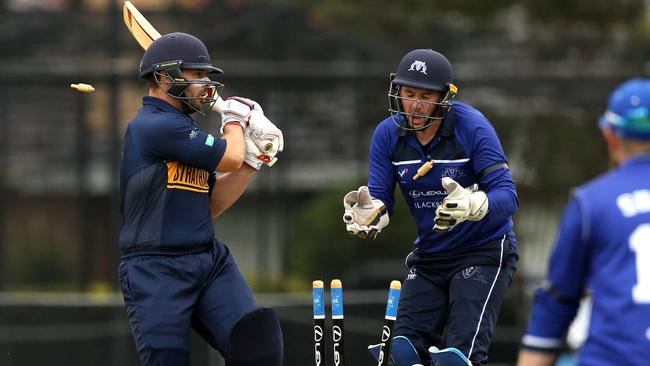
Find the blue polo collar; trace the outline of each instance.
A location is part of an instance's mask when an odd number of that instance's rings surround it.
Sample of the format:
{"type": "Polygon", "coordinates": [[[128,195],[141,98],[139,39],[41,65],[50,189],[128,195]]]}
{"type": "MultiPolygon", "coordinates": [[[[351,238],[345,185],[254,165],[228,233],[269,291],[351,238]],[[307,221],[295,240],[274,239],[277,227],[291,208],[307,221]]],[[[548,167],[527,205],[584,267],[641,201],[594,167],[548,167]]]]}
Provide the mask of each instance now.
{"type": "Polygon", "coordinates": [[[181,114],[186,115],[186,114],[167,102],[159,98],[151,96],[143,96],[143,105],[149,105],[153,107],[161,110],[165,112],[173,113],[177,113],[181,114]]]}
{"type": "Polygon", "coordinates": [[[634,156],[627,159],[621,164],[622,168],[624,166],[636,165],[641,164],[650,163],[650,152],[648,152],[643,154],[634,156]]]}

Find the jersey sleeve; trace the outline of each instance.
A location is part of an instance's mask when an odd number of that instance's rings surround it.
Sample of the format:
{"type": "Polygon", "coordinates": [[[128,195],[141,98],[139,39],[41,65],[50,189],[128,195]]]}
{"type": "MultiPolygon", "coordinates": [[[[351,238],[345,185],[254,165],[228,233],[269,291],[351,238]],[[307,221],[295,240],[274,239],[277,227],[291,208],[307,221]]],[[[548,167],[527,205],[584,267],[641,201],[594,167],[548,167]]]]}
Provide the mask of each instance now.
{"type": "Polygon", "coordinates": [[[588,218],[582,212],[580,202],[575,196],[566,207],[562,218],[556,243],[550,259],[548,277],[545,285],[536,292],[529,326],[522,342],[522,346],[543,351],[556,351],[562,347],[567,330],[575,316],[584,291],[589,255],[583,232],[584,228],[589,226],[587,222],[588,218]]]}
{"type": "Polygon", "coordinates": [[[149,152],[165,160],[175,160],[211,172],[215,170],[225,152],[226,146],[226,139],[215,138],[212,134],[201,131],[198,127],[191,125],[186,121],[179,118],[175,118],[151,123],[146,132],[147,136],[147,143],[149,152]]]}
{"type": "Polygon", "coordinates": [[[394,207],[394,191],[396,182],[391,160],[391,154],[392,150],[389,138],[390,131],[379,124],[375,131],[371,141],[368,183],[369,190],[372,196],[382,201],[388,210],[389,215],[392,215],[394,207]]]}
{"type": "Polygon", "coordinates": [[[209,194],[210,196],[216,184],[217,178],[217,173],[215,172],[211,172],[208,178],[209,194]]]}
{"type": "Polygon", "coordinates": [[[518,199],[515,184],[511,173],[507,165],[507,160],[504,152],[495,130],[485,118],[483,123],[476,128],[474,132],[472,158],[473,168],[479,177],[479,183],[481,190],[485,191],[488,197],[489,203],[489,215],[493,216],[504,217],[512,216],[516,211],[518,207],[518,199]]]}

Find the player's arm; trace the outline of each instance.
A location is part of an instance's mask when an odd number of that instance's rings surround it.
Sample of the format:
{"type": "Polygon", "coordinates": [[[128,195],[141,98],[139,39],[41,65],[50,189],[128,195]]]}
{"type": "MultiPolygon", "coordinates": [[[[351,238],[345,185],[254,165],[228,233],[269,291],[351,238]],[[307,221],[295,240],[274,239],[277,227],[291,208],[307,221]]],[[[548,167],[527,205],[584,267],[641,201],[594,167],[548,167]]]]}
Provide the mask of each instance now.
{"type": "Polygon", "coordinates": [[[507,160],[504,152],[495,130],[491,125],[485,124],[476,129],[473,141],[474,150],[472,153],[472,158],[474,169],[479,178],[479,187],[486,193],[489,204],[489,216],[508,217],[513,215],[516,211],[518,207],[518,198],[515,184],[511,173],[507,164],[507,160]]]}
{"type": "Polygon", "coordinates": [[[392,215],[394,204],[394,195],[396,180],[391,159],[393,144],[390,138],[392,131],[382,124],[375,131],[372,138],[370,147],[369,164],[368,186],[371,196],[379,200],[386,206],[389,215],[392,215]]]}
{"type": "Polygon", "coordinates": [[[522,349],[519,353],[517,362],[517,366],[551,366],[555,365],[558,356],[556,352],[545,352],[537,351],[530,349],[522,349]]]}
{"type": "Polygon", "coordinates": [[[256,169],[247,164],[243,164],[239,169],[222,175],[217,178],[210,193],[210,205],[211,215],[214,220],[216,218],[233,204],[243,193],[257,171],[256,169]]]}
{"type": "Polygon", "coordinates": [[[239,124],[230,124],[225,126],[224,125],[222,139],[225,140],[226,147],[223,156],[214,170],[221,172],[228,172],[235,171],[241,168],[243,163],[246,152],[246,144],[244,138],[244,130],[239,124]]]}
{"type": "Polygon", "coordinates": [[[471,139],[471,151],[469,152],[475,173],[478,177],[478,189],[469,189],[461,186],[451,178],[446,177],[442,179],[442,184],[448,194],[436,211],[434,231],[450,231],[457,225],[465,221],[479,221],[487,216],[507,218],[515,213],[518,207],[518,199],[515,185],[499,140],[493,128],[483,116],[476,129],[459,136],[460,138],[471,139]]]}
{"type": "MultiPolygon", "coordinates": [[[[145,125],[139,132],[143,134],[145,146],[141,147],[146,157],[156,160],[171,161],[176,161],[211,172],[215,171],[226,151],[228,142],[225,138],[215,138],[212,134],[202,131],[197,127],[189,123],[186,118],[179,117],[175,118],[169,118],[165,116],[145,125]]],[[[243,145],[243,132],[236,131],[236,126],[231,126],[235,138],[239,132],[243,145]]],[[[231,167],[237,165],[231,163],[231,167]]]]}
{"type": "Polygon", "coordinates": [[[283,149],[284,143],[282,131],[265,116],[260,105],[253,100],[241,97],[231,97],[226,99],[221,110],[222,120],[221,132],[228,141],[228,148],[222,162],[225,166],[223,170],[219,167],[217,171],[230,171],[233,164],[237,170],[241,164],[240,158],[247,164],[257,170],[263,165],[272,166],[278,160],[277,156],[283,149]],[[242,128],[244,140],[243,145],[240,145],[241,141],[239,134],[233,135],[230,131],[226,132],[230,126],[237,126],[242,128]],[[237,144],[230,150],[231,140],[237,144]]]}
{"type": "Polygon", "coordinates": [[[588,241],[589,232],[583,229],[589,228],[589,216],[583,212],[579,197],[577,196],[569,202],[564,212],[559,229],[557,240],[550,259],[548,278],[544,286],[536,291],[530,322],[526,333],[522,340],[519,365],[529,365],[521,360],[530,359],[542,360],[547,359],[538,353],[546,353],[550,358],[563,348],[566,332],[577,312],[580,300],[583,294],[589,264],[588,241]]]}
{"type": "Polygon", "coordinates": [[[208,171],[228,172],[240,169],[244,161],[258,169],[263,164],[271,165],[278,159],[274,156],[282,150],[283,143],[281,133],[270,121],[262,115],[258,118],[254,120],[256,129],[252,130],[249,125],[253,109],[260,106],[256,103],[251,101],[251,105],[229,98],[222,112],[221,138],[215,138],[212,134],[204,132],[189,123],[183,118],[162,119],[150,124],[144,132],[147,136],[147,151],[159,159],[168,160],[175,160],[208,171]],[[272,147],[262,155],[259,149],[258,144],[272,147]],[[255,156],[249,159],[245,158],[251,154],[255,156]],[[245,137],[246,131],[250,132],[249,136],[245,137]]]}
{"type": "Polygon", "coordinates": [[[356,190],[348,192],[343,198],[344,210],[343,220],[349,233],[358,237],[375,239],[381,231],[389,222],[389,216],[393,209],[395,180],[390,157],[391,149],[385,126],[381,125],[375,130],[371,143],[370,154],[370,164],[368,186],[361,186],[356,190]]]}

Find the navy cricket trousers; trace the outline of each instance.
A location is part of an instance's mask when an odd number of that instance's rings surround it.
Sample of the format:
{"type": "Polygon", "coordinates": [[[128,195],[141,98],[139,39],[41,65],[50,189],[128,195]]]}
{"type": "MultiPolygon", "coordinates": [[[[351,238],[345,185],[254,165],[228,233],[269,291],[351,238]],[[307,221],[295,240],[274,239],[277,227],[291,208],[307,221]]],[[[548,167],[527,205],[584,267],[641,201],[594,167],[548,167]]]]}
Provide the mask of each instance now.
{"type": "Polygon", "coordinates": [[[214,348],[223,354],[228,342],[232,328],[241,317],[255,308],[255,302],[251,291],[227,247],[222,242],[215,240],[212,245],[208,245],[206,249],[196,253],[177,255],[164,254],[123,256],[119,268],[119,277],[131,328],[142,364],[146,366],[153,365],[189,365],[189,355],[192,327],[214,348]]]}
{"type": "Polygon", "coordinates": [[[429,360],[428,348],[433,345],[439,348],[456,347],[477,366],[486,364],[491,336],[496,324],[499,310],[505,293],[511,282],[518,258],[515,248],[511,248],[507,239],[469,250],[430,254],[414,251],[407,257],[406,264],[409,270],[402,287],[394,335],[408,337],[423,360],[429,360]]]}

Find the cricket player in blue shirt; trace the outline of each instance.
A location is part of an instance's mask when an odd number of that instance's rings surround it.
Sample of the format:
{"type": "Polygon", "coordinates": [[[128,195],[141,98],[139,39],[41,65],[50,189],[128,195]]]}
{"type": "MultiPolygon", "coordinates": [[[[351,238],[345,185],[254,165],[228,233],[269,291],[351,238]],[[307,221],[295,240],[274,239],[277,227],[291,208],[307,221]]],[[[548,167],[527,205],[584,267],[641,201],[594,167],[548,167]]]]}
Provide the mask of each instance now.
{"type": "Polygon", "coordinates": [[[242,98],[228,98],[222,105],[221,138],[200,130],[190,115],[214,104],[223,85],[207,77],[223,71],[213,66],[207,48],[198,38],[184,33],[171,33],[158,38],[146,51],[140,64],[140,77],[149,81],[149,95],[143,98],[143,106],[128,126],[125,135],[120,177],[122,226],[118,241],[122,252],[119,270],[119,278],[131,328],[142,364],[146,366],[190,366],[189,353],[192,327],[223,356],[227,366],[280,366],[282,362],[282,336],[277,316],[270,308],[256,308],[253,296],[227,246],[215,237],[212,220],[222,213],[241,196],[257,170],[263,165],[272,165],[283,144],[282,132],[266,118],[258,103],[242,98]]]}
{"type": "Polygon", "coordinates": [[[512,217],[518,206],[516,188],[504,153],[495,131],[485,116],[470,105],[455,100],[458,89],[452,82],[452,66],[444,55],[430,49],[416,49],[404,55],[391,81],[388,95],[390,116],[378,125],[371,142],[368,184],[344,196],[344,222],[349,233],[365,238],[375,238],[388,223],[394,207],[394,191],[397,183],[418,228],[413,250],[406,258],[407,274],[402,288],[390,357],[396,366],[423,364],[467,365],[470,359],[473,365],[485,365],[488,358],[488,349],[503,297],[511,281],[518,259],[512,217]]]}
{"type": "Polygon", "coordinates": [[[612,160],[617,168],[584,184],[575,190],[563,214],[556,243],[550,259],[548,278],[545,285],[536,292],[530,323],[523,340],[518,362],[519,366],[536,366],[553,365],[558,351],[562,349],[566,332],[577,311],[580,299],[587,290],[591,293],[593,303],[587,338],[578,355],[578,364],[595,366],[650,365],[650,79],[636,78],[623,83],[611,95],[608,106],[599,123],[612,160]]]}

